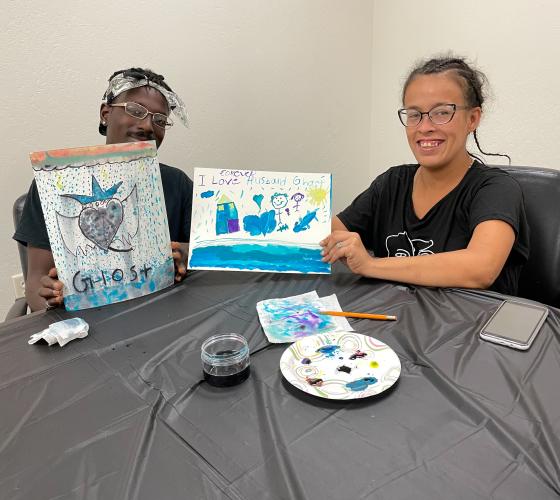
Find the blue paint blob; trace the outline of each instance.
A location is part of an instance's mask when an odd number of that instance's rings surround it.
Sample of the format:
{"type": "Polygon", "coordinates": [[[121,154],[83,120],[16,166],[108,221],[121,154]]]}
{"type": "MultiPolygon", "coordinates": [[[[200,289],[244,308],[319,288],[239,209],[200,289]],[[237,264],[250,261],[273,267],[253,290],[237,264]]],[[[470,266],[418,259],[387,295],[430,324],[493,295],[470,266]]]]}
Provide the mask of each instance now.
{"type": "Polygon", "coordinates": [[[303,358],[301,361],[301,363],[306,365],[311,364],[311,360],[308,358],[303,358]]]}
{"type": "Polygon", "coordinates": [[[333,358],[335,354],[339,349],[339,345],[328,345],[320,347],[315,351],[322,354],[326,357],[329,358],[333,358]]]}
{"type": "Polygon", "coordinates": [[[205,247],[200,247],[193,249],[190,261],[190,265],[192,269],[206,267],[226,269],[265,270],[270,271],[312,273],[330,273],[330,265],[322,261],[321,248],[305,248],[287,245],[265,244],[261,245],[248,243],[233,245],[213,245],[205,247]]]}
{"type": "Polygon", "coordinates": [[[300,232],[309,229],[310,225],[310,224],[313,219],[318,220],[317,215],[316,216],[317,208],[316,210],[308,212],[305,216],[302,217],[299,221],[295,223],[293,230],[295,233],[300,232]]]}
{"type": "Polygon", "coordinates": [[[206,192],[201,193],[201,198],[209,198],[213,196],[214,195],[214,191],[210,190],[208,191],[204,191],[206,192]]]}
{"type": "Polygon", "coordinates": [[[379,381],[374,377],[365,377],[348,383],[347,382],[346,387],[355,392],[361,391],[367,389],[368,385],[373,385],[379,381]]]}
{"type": "Polygon", "coordinates": [[[265,197],[261,194],[257,195],[254,195],[253,198],[254,202],[256,203],[259,208],[260,211],[261,207],[261,204],[264,198],[265,197]]]}
{"type": "Polygon", "coordinates": [[[256,215],[248,215],[243,218],[243,227],[245,231],[249,232],[251,236],[265,235],[272,232],[276,227],[275,210],[271,210],[261,214],[260,216],[256,215]]]}

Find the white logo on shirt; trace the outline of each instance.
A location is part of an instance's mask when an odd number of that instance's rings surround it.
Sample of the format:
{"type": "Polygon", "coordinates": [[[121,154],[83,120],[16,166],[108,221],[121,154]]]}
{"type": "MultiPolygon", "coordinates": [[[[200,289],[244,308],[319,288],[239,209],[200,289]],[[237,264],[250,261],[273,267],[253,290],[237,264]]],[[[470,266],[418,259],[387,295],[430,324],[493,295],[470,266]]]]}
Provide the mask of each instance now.
{"type": "Polygon", "coordinates": [[[393,235],[389,235],[386,239],[387,256],[392,257],[408,257],[422,255],[434,254],[430,249],[433,245],[433,240],[410,239],[406,231],[393,235]]]}

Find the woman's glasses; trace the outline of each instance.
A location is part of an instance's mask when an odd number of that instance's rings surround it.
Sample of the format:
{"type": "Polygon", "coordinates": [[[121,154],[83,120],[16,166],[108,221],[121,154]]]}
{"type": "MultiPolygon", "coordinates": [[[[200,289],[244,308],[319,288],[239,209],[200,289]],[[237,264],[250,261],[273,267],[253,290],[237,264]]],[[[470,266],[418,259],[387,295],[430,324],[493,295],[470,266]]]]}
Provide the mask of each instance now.
{"type": "Polygon", "coordinates": [[[470,109],[465,106],[458,106],[455,104],[442,104],[437,106],[436,106],[427,112],[422,112],[412,108],[403,108],[398,110],[398,115],[401,122],[405,127],[411,127],[419,125],[425,115],[427,115],[432,123],[436,125],[443,125],[449,123],[454,116],[456,111],[459,110],[470,109]]]}
{"type": "Polygon", "coordinates": [[[165,129],[170,128],[173,124],[172,120],[166,115],[161,113],[154,113],[149,111],[143,106],[137,103],[133,102],[126,102],[124,103],[109,104],[110,106],[115,107],[123,107],[125,112],[130,116],[142,120],[149,114],[151,115],[153,124],[158,127],[165,129]]]}

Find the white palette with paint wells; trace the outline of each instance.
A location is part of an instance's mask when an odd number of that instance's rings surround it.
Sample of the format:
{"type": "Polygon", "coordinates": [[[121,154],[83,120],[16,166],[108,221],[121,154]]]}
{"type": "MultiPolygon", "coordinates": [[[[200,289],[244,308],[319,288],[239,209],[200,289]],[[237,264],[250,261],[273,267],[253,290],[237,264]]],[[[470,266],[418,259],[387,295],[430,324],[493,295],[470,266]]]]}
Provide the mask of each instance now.
{"type": "Polygon", "coordinates": [[[295,387],[310,394],[321,398],[342,400],[363,398],[379,394],[393,386],[400,376],[401,368],[400,360],[394,351],[384,343],[372,337],[352,332],[333,332],[335,333],[319,334],[304,338],[294,343],[284,351],[280,361],[280,369],[285,378],[295,387]]]}

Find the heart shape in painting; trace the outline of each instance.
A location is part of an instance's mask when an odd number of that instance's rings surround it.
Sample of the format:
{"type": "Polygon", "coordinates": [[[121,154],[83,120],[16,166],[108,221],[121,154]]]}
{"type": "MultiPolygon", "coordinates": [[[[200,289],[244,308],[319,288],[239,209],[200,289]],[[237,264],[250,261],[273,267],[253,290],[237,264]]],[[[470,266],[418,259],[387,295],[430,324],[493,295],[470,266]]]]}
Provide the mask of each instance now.
{"type": "Polygon", "coordinates": [[[106,252],[123,220],[123,208],[121,202],[115,199],[111,199],[103,205],[95,207],[87,207],[80,213],[78,223],[83,235],[106,252]]]}

